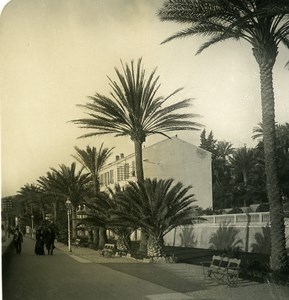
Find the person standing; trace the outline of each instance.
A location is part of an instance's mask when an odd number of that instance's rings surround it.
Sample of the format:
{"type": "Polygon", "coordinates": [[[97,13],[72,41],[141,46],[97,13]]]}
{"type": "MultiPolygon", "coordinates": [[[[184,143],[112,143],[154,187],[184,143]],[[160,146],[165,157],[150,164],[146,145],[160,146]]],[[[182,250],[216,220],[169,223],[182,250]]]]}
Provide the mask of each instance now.
{"type": "Polygon", "coordinates": [[[49,227],[46,232],[45,237],[45,242],[48,253],[48,255],[53,255],[53,251],[55,247],[54,244],[55,238],[55,234],[52,228],[49,227]]]}
{"type": "Polygon", "coordinates": [[[16,249],[16,253],[19,254],[21,253],[23,240],[23,236],[21,232],[20,233],[19,228],[16,228],[14,234],[14,244],[16,249]]]}
{"type": "Polygon", "coordinates": [[[42,230],[38,229],[36,232],[36,237],[35,250],[35,254],[38,255],[42,255],[46,254],[44,252],[44,236],[42,230]]]}

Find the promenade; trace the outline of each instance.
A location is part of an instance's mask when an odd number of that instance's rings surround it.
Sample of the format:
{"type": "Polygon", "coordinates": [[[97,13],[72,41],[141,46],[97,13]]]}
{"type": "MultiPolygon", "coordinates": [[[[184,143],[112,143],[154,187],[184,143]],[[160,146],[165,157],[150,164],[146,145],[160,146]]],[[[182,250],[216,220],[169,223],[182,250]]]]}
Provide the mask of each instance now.
{"type": "Polygon", "coordinates": [[[203,272],[200,266],[182,263],[173,264],[165,263],[149,263],[131,258],[118,257],[106,258],[101,256],[99,252],[88,248],[73,247],[70,253],[67,246],[59,242],[55,243],[56,248],[53,255],[38,256],[34,254],[34,241],[25,237],[22,254],[12,253],[7,269],[3,274],[3,300],[58,300],[77,300],[81,299],[120,300],[184,300],[188,299],[211,300],[220,300],[243,299],[250,300],[289,299],[289,288],[271,284],[262,284],[250,281],[241,280],[236,287],[228,287],[211,280],[203,280],[203,272]]]}
{"type": "Polygon", "coordinates": [[[152,296],[147,299],[172,300],[199,299],[214,300],[229,300],[233,299],[240,300],[272,300],[270,299],[279,300],[289,300],[289,287],[285,287],[273,284],[261,283],[240,279],[237,287],[230,287],[211,280],[204,280],[203,270],[201,266],[182,263],[173,264],[165,263],[152,264],[143,262],[132,258],[119,258],[121,257],[106,258],[102,256],[96,251],[88,248],[76,247],[72,247],[72,252],[69,252],[67,246],[61,243],[56,242],[56,248],[70,255],[74,256],[96,263],[103,264],[112,269],[153,282],[174,290],[178,293],[174,295],[158,295],[156,299],[152,296]]]}

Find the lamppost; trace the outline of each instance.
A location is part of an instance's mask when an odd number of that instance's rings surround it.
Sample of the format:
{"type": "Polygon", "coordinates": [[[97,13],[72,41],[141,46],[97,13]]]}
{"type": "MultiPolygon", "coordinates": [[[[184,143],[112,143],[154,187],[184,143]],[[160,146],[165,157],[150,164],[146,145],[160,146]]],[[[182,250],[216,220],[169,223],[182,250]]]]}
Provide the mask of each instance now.
{"type": "Polygon", "coordinates": [[[67,201],[65,203],[67,210],[68,227],[68,249],[70,253],[71,251],[71,244],[70,229],[70,222],[71,208],[71,204],[72,204],[69,198],[67,198],[67,201]]]}
{"type": "Polygon", "coordinates": [[[34,217],[32,213],[31,218],[31,238],[34,239],[34,217]]]}

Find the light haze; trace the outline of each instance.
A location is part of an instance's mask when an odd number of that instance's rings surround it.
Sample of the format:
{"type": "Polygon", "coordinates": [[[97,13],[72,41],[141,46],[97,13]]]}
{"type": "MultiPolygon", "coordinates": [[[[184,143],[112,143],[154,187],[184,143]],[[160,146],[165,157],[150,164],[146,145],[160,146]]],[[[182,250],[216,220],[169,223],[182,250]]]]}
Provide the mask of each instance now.
{"type": "MultiPolygon", "coordinates": [[[[133,152],[133,144],[129,138],[115,138],[109,135],[85,139],[76,139],[81,135],[87,132],[68,121],[84,117],[84,111],[75,105],[88,103],[88,96],[98,92],[107,96],[110,90],[107,77],[115,78],[114,67],[121,68],[120,60],[127,62],[141,58],[148,75],[157,66],[157,73],[160,77],[161,88],[159,95],[167,95],[181,86],[185,89],[171,100],[177,101],[187,98],[194,98],[191,112],[200,114],[204,117],[194,120],[203,124],[208,132],[212,130],[216,139],[230,141],[235,147],[256,145],[251,138],[253,128],[261,119],[260,89],[258,68],[249,45],[244,42],[225,42],[207,49],[201,55],[195,56],[197,49],[205,39],[197,38],[173,41],[163,45],[159,43],[183,27],[177,24],[160,22],[156,14],[164,1],[160,0],[12,0],[3,9],[0,22],[1,76],[2,197],[14,195],[27,183],[32,184],[52,167],[57,169],[59,164],[70,165],[74,160],[71,155],[75,153],[74,146],[84,148],[88,145],[98,148],[103,141],[106,147],[116,147],[114,155],[121,153],[127,155],[133,152]]],[[[289,70],[284,68],[289,56],[286,48],[280,48],[278,58],[274,70],[274,84],[276,104],[276,121],[281,124],[289,121],[289,87],[288,82],[289,70]]],[[[200,132],[178,133],[179,137],[196,145],[200,143],[199,138],[200,132]]],[[[148,137],[146,145],[154,143],[163,137],[148,137]]]]}

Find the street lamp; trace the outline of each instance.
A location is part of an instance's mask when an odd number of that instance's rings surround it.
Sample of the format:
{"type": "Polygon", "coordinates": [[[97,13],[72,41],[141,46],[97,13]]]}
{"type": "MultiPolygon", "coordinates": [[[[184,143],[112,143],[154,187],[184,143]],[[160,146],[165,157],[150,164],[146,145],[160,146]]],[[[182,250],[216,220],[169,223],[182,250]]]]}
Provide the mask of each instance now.
{"type": "Polygon", "coordinates": [[[65,203],[67,210],[68,227],[68,249],[70,253],[71,251],[71,244],[70,229],[70,220],[71,208],[72,204],[69,198],[67,198],[67,201],[65,203]]]}
{"type": "Polygon", "coordinates": [[[31,238],[34,239],[34,217],[32,213],[31,218],[31,238]]]}

